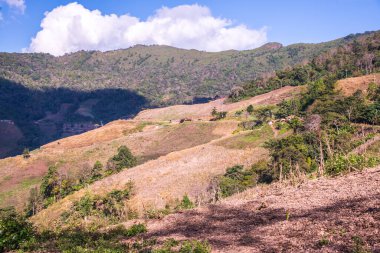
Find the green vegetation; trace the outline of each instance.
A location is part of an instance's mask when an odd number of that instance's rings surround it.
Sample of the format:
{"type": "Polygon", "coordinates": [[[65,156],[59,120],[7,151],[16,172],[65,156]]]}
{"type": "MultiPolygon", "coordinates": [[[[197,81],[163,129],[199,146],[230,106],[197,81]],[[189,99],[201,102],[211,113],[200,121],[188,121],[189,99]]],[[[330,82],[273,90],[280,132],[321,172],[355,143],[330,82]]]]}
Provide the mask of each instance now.
{"type": "Polygon", "coordinates": [[[28,148],[25,148],[23,151],[22,156],[23,154],[23,158],[27,159],[30,158],[31,154],[30,156],[30,152],[28,148]]]}
{"type": "Polygon", "coordinates": [[[7,209],[0,209],[0,252],[10,251],[17,249],[21,246],[26,245],[34,239],[34,234],[32,225],[22,216],[17,213],[12,207],[7,209]]]}
{"type": "MultiPolygon", "coordinates": [[[[66,175],[62,175],[60,174],[56,165],[49,166],[47,174],[43,178],[40,186],[40,190],[33,188],[30,190],[28,202],[25,210],[26,216],[32,216],[41,210],[72,193],[85,187],[85,186],[112,174],[119,172],[123,169],[132,167],[137,164],[137,160],[126,146],[120,146],[118,149],[118,153],[110,159],[105,170],[101,162],[96,161],[92,168],[84,168],[78,178],[73,178],[66,175]]],[[[117,195],[117,192],[113,193],[117,195]]]]}
{"type": "Polygon", "coordinates": [[[118,148],[118,152],[115,156],[110,159],[107,165],[107,172],[108,174],[112,174],[116,172],[118,172],[125,168],[129,168],[133,167],[137,165],[137,161],[136,157],[134,157],[130,150],[125,146],[123,145],[118,148]]]}
{"type": "MultiPolygon", "coordinates": [[[[238,96],[234,95],[232,100],[238,100],[248,96],[253,96],[264,87],[272,89],[287,85],[307,85],[307,90],[299,98],[283,101],[276,106],[263,106],[253,110],[255,125],[267,125],[266,122],[273,121],[278,130],[284,129],[282,133],[286,133],[288,129],[293,129],[292,133],[266,141],[264,147],[268,149],[270,154],[270,162],[260,167],[269,182],[273,180],[296,179],[302,176],[318,176],[327,175],[334,176],[356,170],[361,170],[366,167],[373,167],[379,164],[378,152],[365,151],[360,153],[354,149],[379,134],[378,128],[373,125],[380,125],[380,86],[371,83],[367,92],[356,91],[352,96],[345,97],[335,89],[335,84],[338,79],[348,76],[355,76],[372,73],[380,69],[380,34],[375,34],[370,37],[349,43],[347,47],[322,54],[314,59],[308,64],[290,69],[277,72],[275,76],[265,80],[260,78],[244,88],[238,96]],[[365,124],[368,130],[363,130],[358,123],[365,124]]],[[[255,186],[259,181],[259,176],[255,169],[244,169],[240,164],[227,169],[226,173],[220,178],[219,182],[222,198],[255,186]]],[[[257,138],[251,138],[255,131],[248,135],[238,136],[247,142],[254,142],[257,138]]],[[[230,139],[228,145],[236,143],[237,137],[230,139]]]]}
{"type": "Polygon", "coordinates": [[[114,190],[110,192],[104,196],[94,195],[87,193],[82,197],[78,201],[74,202],[73,206],[70,211],[63,213],[61,219],[64,224],[70,224],[71,227],[81,225],[83,220],[87,220],[91,217],[96,221],[104,220],[106,222],[114,223],[123,220],[127,220],[130,218],[135,216],[133,212],[126,207],[125,202],[130,199],[133,194],[133,183],[129,182],[123,190],[114,190]]]}
{"type": "Polygon", "coordinates": [[[187,194],[185,194],[182,199],[180,203],[179,203],[175,209],[177,210],[190,209],[194,208],[195,206],[194,204],[190,199],[187,194]]]}
{"type": "Polygon", "coordinates": [[[38,231],[22,216],[16,213],[15,209],[5,209],[0,211],[0,252],[19,250],[22,252],[104,252],[116,253],[127,252],[139,252],[172,253],[176,252],[181,253],[207,253],[211,252],[211,245],[206,241],[201,241],[191,240],[179,241],[172,239],[168,239],[159,245],[154,238],[147,240],[141,239],[141,235],[148,233],[145,224],[137,224],[133,225],[129,228],[120,225],[104,230],[96,230],[79,227],[72,227],[55,231],[38,231]],[[126,238],[130,241],[125,242],[126,238]]]}
{"type": "Polygon", "coordinates": [[[244,167],[240,165],[236,165],[227,169],[224,175],[218,179],[218,184],[220,191],[221,197],[227,197],[239,192],[241,192],[247,189],[255,186],[259,183],[271,183],[273,179],[270,171],[266,161],[262,160],[253,165],[248,169],[244,169],[244,167]]]}
{"type": "Polygon", "coordinates": [[[252,114],[254,110],[254,109],[253,105],[249,105],[246,109],[246,110],[248,114],[252,114]]]}
{"type": "MultiPolygon", "coordinates": [[[[234,93],[230,93],[230,100],[235,101],[254,96],[285,86],[314,85],[314,93],[309,94],[312,97],[327,90],[323,83],[335,83],[331,81],[349,77],[372,73],[378,71],[380,67],[379,47],[380,43],[380,33],[374,33],[367,36],[355,38],[352,40],[348,40],[346,44],[337,46],[337,48],[324,52],[313,58],[309,64],[296,66],[291,69],[277,71],[274,76],[267,79],[260,77],[245,84],[238,94],[234,93]]],[[[289,104],[290,109],[297,110],[297,104],[289,104]]],[[[281,114],[288,114],[289,112],[281,110],[281,114]]],[[[310,105],[306,103],[302,105],[310,105]]]]}
{"type": "Polygon", "coordinates": [[[214,117],[210,120],[219,120],[225,118],[227,116],[227,112],[225,111],[218,112],[216,108],[214,107],[211,113],[211,117],[212,116],[214,117]]]}

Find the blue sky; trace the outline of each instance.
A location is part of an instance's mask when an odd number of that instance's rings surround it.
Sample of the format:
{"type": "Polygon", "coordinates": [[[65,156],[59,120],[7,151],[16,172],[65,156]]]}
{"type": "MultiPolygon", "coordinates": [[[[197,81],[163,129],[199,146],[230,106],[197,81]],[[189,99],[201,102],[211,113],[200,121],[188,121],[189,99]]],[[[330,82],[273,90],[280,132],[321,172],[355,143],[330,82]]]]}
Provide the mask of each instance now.
{"type": "MultiPolygon", "coordinates": [[[[178,0],[166,1],[152,0],[148,1],[116,0],[77,0],[79,4],[90,11],[97,9],[104,15],[116,14],[118,16],[127,14],[144,22],[149,17],[154,15],[156,11],[164,6],[171,8],[178,6],[197,4],[202,7],[207,7],[213,18],[220,20],[230,19],[229,26],[237,26],[244,25],[248,30],[242,32],[252,31],[251,38],[247,38],[247,43],[224,44],[220,42],[217,47],[209,49],[212,51],[216,51],[231,47],[238,49],[243,49],[257,46],[265,42],[273,41],[282,43],[286,45],[299,42],[320,42],[335,39],[349,34],[380,29],[380,0],[292,0],[288,1],[280,0],[263,0],[259,1],[251,0],[236,0],[232,1],[214,0],[182,1],[178,0]],[[263,29],[265,34],[257,34],[263,29]]],[[[1,13],[2,19],[0,23],[0,51],[13,52],[20,52],[24,48],[32,47],[34,51],[41,51],[44,46],[56,43],[60,40],[46,30],[41,36],[38,46],[30,47],[32,38],[41,30],[41,23],[44,18],[44,13],[49,12],[60,5],[65,6],[74,1],[52,0],[24,0],[25,9],[24,10],[10,3],[23,1],[21,0],[0,0],[1,13]]],[[[62,47],[71,46],[71,51],[79,49],[108,49],[104,46],[105,40],[100,37],[101,42],[88,42],[81,43],[76,41],[75,45],[68,43],[60,45],[62,47]]],[[[171,45],[189,48],[194,40],[180,40],[175,35],[171,45]]],[[[148,37],[144,41],[140,38],[113,46],[122,47],[138,41],[157,42],[166,41],[148,37]]],[[[212,28],[219,32],[227,24],[223,24],[218,28],[212,28]]],[[[239,36],[237,31],[231,31],[230,35],[235,34],[239,36]]],[[[207,51],[210,47],[199,47],[207,51]]],[[[125,36],[126,31],[119,36],[125,36]]],[[[209,38],[205,43],[215,38],[209,38]]],[[[54,23],[50,29],[54,29],[54,23]]]]}

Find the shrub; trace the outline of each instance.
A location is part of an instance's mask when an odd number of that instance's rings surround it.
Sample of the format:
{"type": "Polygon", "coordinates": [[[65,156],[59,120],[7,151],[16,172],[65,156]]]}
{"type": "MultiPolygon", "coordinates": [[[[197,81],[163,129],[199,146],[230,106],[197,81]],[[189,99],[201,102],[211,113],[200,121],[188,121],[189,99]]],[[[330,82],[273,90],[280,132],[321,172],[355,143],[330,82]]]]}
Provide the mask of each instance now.
{"type": "Polygon", "coordinates": [[[133,155],[129,149],[129,148],[123,145],[118,148],[118,153],[113,157],[110,160],[111,165],[107,167],[109,168],[107,169],[116,170],[116,172],[118,172],[125,168],[129,168],[134,167],[137,163],[137,158],[133,156],[133,155]]]}
{"type": "Polygon", "coordinates": [[[246,111],[250,114],[252,114],[254,110],[254,109],[253,105],[249,105],[246,109],[246,111]]]}
{"type": "Polygon", "coordinates": [[[14,250],[27,243],[34,238],[34,231],[32,225],[26,220],[24,216],[19,215],[14,208],[10,208],[6,209],[0,209],[0,252],[14,250]]]}
{"type": "Polygon", "coordinates": [[[25,148],[23,151],[22,156],[23,154],[23,158],[28,159],[26,158],[30,158],[31,154],[30,156],[30,152],[28,148],[25,148]]]}
{"type": "Polygon", "coordinates": [[[134,224],[136,225],[132,225],[126,232],[125,235],[129,237],[133,237],[137,235],[142,234],[147,232],[147,228],[146,228],[145,224],[134,224]]]}
{"type": "Polygon", "coordinates": [[[347,172],[354,170],[361,170],[365,168],[366,167],[372,167],[376,166],[380,163],[380,159],[376,157],[367,157],[363,155],[357,154],[352,154],[348,155],[337,155],[331,158],[326,161],[326,167],[325,169],[327,174],[334,176],[342,173],[347,172]]]}
{"type": "Polygon", "coordinates": [[[191,201],[187,194],[186,193],[183,197],[183,198],[179,204],[179,205],[175,208],[180,210],[185,209],[191,209],[195,207],[194,203],[191,201]]]}
{"type": "Polygon", "coordinates": [[[225,111],[218,112],[216,108],[214,107],[211,113],[211,114],[213,117],[212,121],[213,120],[219,120],[225,118],[227,116],[227,112],[225,111]]]}
{"type": "Polygon", "coordinates": [[[56,166],[49,166],[47,174],[43,177],[42,182],[40,187],[41,195],[46,199],[51,197],[55,197],[60,192],[58,171],[56,166]]]}
{"type": "Polygon", "coordinates": [[[181,253],[207,253],[211,252],[211,248],[210,244],[206,241],[198,241],[194,240],[192,241],[188,241],[184,242],[179,251],[181,253]]]}

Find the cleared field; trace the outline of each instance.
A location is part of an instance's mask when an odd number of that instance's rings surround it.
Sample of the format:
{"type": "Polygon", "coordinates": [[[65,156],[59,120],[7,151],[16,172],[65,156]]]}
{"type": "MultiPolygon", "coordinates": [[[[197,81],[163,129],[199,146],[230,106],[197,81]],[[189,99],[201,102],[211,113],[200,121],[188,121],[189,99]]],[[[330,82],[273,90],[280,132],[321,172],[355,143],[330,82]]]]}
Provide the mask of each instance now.
{"type": "Polygon", "coordinates": [[[380,191],[378,186],[380,179],[380,167],[336,178],[321,178],[317,180],[307,180],[302,184],[294,186],[276,183],[269,186],[256,187],[226,199],[219,204],[206,206],[192,210],[167,216],[160,220],[148,220],[148,233],[145,238],[157,238],[159,242],[171,237],[180,240],[202,240],[206,238],[213,248],[213,252],[378,252],[380,245],[380,191]]]}
{"type": "Polygon", "coordinates": [[[218,139],[205,144],[200,145],[190,148],[172,152],[167,155],[108,177],[93,184],[88,187],[69,196],[36,215],[32,220],[39,226],[53,226],[63,212],[70,209],[73,201],[77,200],[87,192],[102,195],[114,189],[122,189],[131,179],[135,185],[136,195],[128,202],[128,206],[141,214],[148,210],[155,209],[164,208],[165,204],[171,203],[187,194],[193,199],[197,199],[200,202],[207,202],[210,197],[207,193],[207,189],[212,179],[217,175],[225,173],[226,168],[238,164],[249,165],[259,160],[267,157],[267,152],[264,148],[231,149],[214,144],[220,140],[218,139]]]}
{"type": "Polygon", "coordinates": [[[214,107],[219,111],[223,111],[232,112],[241,109],[245,109],[249,105],[277,104],[284,99],[290,98],[301,93],[304,88],[303,86],[294,87],[290,86],[287,86],[276,90],[241,101],[234,103],[224,104],[226,98],[215,100],[205,104],[183,105],[178,105],[162,108],[146,110],[143,111],[138,114],[135,119],[142,120],[178,120],[184,118],[189,118],[194,120],[199,119],[207,120],[211,118],[211,113],[214,107]]]}
{"type": "Polygon", "coordinates": [[[116,153],[118,147],[122,145],[127,145],[138,158],[141,163],[163,156],[171,152],[184,149],[206,143],[214,139],[230,134],[236,129],[238,122],[233,121],[213,122],[187,122],[183,124],[151,123],[147,122],[121,120],[110,123],[105,126],[83,134],[66,138],[48,144],[32,152],[30,159],[25,159],[20,156],[0,160],[0,180],[0,202],[0,206],[14,205],[20,209],[28,196],[30,188],[39,184],[42,177],[46,172],[49,165],[53,164],[57,165],[61,173],[69,174],[74,177],[86,167],[91,167],[98,160],[104,164],[116,153]],[[34,184],[29,187],[19,187],[29,180],[33,180],[34,184]]]}
{"type": "Polygon", "coordinates": [[[365,92],[367,91],[369,83],[373,82],[377,84],[378,85],[380,85],[380,73],[375,73],[377,74],[373,74],[359,77],[348,78],[340,80],[337,83],[336,90],[341,90],[344,95],[349,96],[353,94],[358,90],[361,90],[365,92]]]}

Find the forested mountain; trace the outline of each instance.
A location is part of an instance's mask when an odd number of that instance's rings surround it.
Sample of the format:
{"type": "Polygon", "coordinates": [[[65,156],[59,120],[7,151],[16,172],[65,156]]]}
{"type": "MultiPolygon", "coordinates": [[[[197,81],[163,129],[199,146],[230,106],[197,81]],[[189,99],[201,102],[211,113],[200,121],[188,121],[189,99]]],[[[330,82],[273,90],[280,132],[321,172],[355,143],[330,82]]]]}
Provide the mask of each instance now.
{"type": "Polygon", "coordinates": [[[20,83],[31,88],[66,88],[76,90],[85,91],[108,88],[132,89],[147,98],[154,105],[166,105],[170,103],[182,103],[191,101],[195,97],[211,97],[228,94],[232,87],[253,79],[268,75],[274,71],[306,62],[324,51],[341,46],[359,37],[365,37],[370,34],[351,35],[344,38],[324,43],[314,44],[296,44],[284,47],[278,43],[269,43],[257,49],[244,51],[227,51],[215,53],[181,49],[165,46],[143,46],[139,45],[128,49],[105,52],[89,51],[83,51],[59,57],[54,57],[48,54],[12,54],[4,53],[0,54],[0,77],[20,83]]]}
{"type": "MultiPolygon", "coordinates": [[[[130,118],[143,108],[185,103],[196,103],[227,95],[238,86],[248,83],[252,80],[266,80],[275,74],[273,72],[299,65],[303,65],[319,56],[347,47],[353,43],[360,43],[368,38],[380,34],[376,32],[369,32],[364,34],[351,35],[333,41],[316,44],[297,44],[284,47],[277,43],[269,43],[257,49],[244,51],[227,51],[215,53],[181,49],[165,46],[137,46],[127,49],[105,52],[83,51],[58,57],[54,57],[48,54],[38,54],[0,53],[0,120],[9,120],[9,122],[0,122],[0,146],[8,146],[5,150],[0,149],[0,157],[16,154],[26,147],[33,148],[55,139],[86,131],[104,123],[120,118],[130,118]],[[1,145],[10,142],[16,145],[1,145]]],[[[259,85],[260,90],[251,94],[243,93],[248,96],[279,88],[266,81],[264,85],[259,85]]]]}

